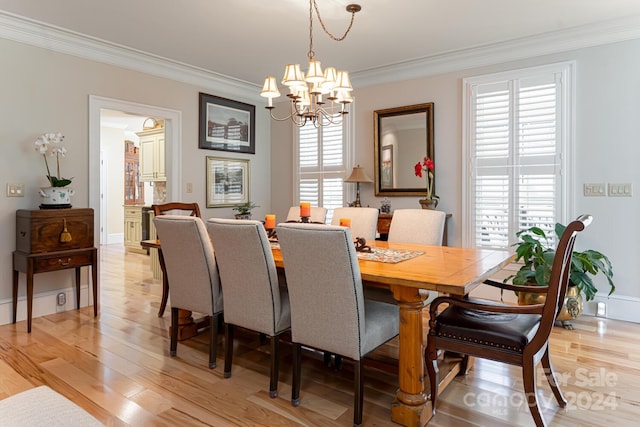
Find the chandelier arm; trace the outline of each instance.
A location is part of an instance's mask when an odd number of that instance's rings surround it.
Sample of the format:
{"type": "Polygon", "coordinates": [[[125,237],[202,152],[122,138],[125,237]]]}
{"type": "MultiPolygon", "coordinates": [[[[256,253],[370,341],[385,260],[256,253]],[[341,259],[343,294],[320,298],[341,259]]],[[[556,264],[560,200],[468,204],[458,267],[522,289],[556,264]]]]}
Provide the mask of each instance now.
{"type": "MultiPolygon", "coordinates": [[[[345,39],[350,31],[354,22],[355,14],[359,9],[351,11],[351,19],[349,24],[346,30],[342,36],[338,37],[331,33],[326,27],[320,15],[319,9],[316,0],[311,0],[315,9],[318,19],[324,32],[335,41],[341,41],[345,39]]],[[[311,47],[310,50],[311,52],[311,47]]]]}

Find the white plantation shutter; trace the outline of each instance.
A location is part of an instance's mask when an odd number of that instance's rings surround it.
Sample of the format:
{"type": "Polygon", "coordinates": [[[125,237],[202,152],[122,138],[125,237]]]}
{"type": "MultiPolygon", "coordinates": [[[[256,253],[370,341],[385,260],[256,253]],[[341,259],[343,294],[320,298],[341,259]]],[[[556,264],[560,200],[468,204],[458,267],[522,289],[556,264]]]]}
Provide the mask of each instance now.
{"type": "Polygon", "coordinates": [[[306,125],[298,129],[298,195],[299,201],[308,201],[313,206],[327,207],[327,222],[330,223],[334,208],[344,206],[345,202],[344,179],[346,175],[346,140],[344,128],[345,124],[330,124],[317,128],[311,123],[307,123],[306,125]]]}
{"type": "Polygon", "coordinates": [[[566,223],[568,199],[568,182],[563,161],[570,137],[571,98],[567,89],[570,73],[570,63],[556,66],[543,67],[504,74],[465,79],[465,110],[467,127],[465,135],[467,178],[466,203],[470,214],[466,221],[465,246],[507,249],[516,241],[516,232],[534,225],[544,229],[555,245],[554,227],[556,222],[566,223]]]}

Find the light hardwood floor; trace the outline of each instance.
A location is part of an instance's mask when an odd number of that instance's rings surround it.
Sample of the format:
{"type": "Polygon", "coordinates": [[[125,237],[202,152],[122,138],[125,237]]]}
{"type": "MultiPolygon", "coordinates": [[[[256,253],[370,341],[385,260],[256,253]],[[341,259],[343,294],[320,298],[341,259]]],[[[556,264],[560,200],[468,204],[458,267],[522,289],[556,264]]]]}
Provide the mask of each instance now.
{"type": "MultiPolygon", "coordinates": [[[[161,291],[160,282],[152,280],[146,255],[125,254],[121,246],[112,245],[100,248],[101,304],[99,318],[93,318],[91,307],[33,319],[33,333],[26,334],[26,321],[0,327],[0,399],[39,385],[47,385],[83,407],[106,425],[211,426],[350,426],[352,422],[352,371],[348,361],[340,372],[324,367],[318,356],[306,354],[303,361],[301,407],[290,406],[291,365],[289,345],[283,345],[278,399],[271,399],[268,392],[269,370],[268,344],[260,346],[257,335],[238,333],[232,378],[222,378],[222,340],[219,344],[218,368],[207,369],[207,332],[179,344],[177,358],[168,357],[168,328],[170,321],[169,309],[163,318],[156,317],[161,291]]],[[[538,382],[546,421],[553,426],[631,426],[640,424],[640,325],[584,316],[573,323],[575,330],[554,327],[550,355],[558,373],[561,387],[570,403],[567,410],[559,409],[543,376],[538,382]]],[[[456,378],[439,400],[438,412],[428,426],[532,426],[533,422],[525,405],[519,369],[493,362],[478,360],[469,375],[456,378]]],[[[365,374],[364,424],[368,426],[395,426],[390,420],[390,407],[397,385],[395,375],[370,367],[365,374]]],[[[392,356],[397,349],[394,341],[380,352],[380,357],[392,356]]]]}

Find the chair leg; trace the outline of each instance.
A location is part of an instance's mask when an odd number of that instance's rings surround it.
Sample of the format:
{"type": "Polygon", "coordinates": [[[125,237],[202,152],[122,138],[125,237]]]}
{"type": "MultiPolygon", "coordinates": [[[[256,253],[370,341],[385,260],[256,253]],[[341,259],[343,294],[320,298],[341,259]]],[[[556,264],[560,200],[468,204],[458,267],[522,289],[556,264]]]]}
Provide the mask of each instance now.
{"type": "Polygon", "coordinates": [[[567,404],[567,400],[565,398],[556,381],[557,376],[556,375],[553,367],[550,361],[549,355],[549,351],[548,346],[542,357],[541,362],[546,376],[552,391],[560,407],[565,408],[567,404]]]}
{"type": "Polygon", "coordinates": [[[261,333],[259,333],[259,341],[260,345],[265,345],[267,342],[267,334],[261,333]]]}
{"type": "Polygon", "coordinates": [[[234,325],[227,323],[225,330],[225,351],[224,374],[224,378],[230,378],[231,376],[232,359],[233,355],[234,333],[234,325]]]}
{"type": "Polygon", "coordinates": [[[329,351],[324,351],[323,354],[324,365],[327,369],[328,368],[331,366],[332,360],[332,353],[328,352],[329,351]]]}
{"type": "Polygon", "coordinates": [[[278,389],[279,367],[279,335],[271,336],[271,352],[270,387],[270,391],[269,393],[271,398],[276,398],[278,395],[277,387],[278,389]]]}
{"type": "Polygon", "coordinates": [[[300,406],[300,396],[301,374],[301,370],[302,348],[301,344],[293,343],[293,370],[292,389],[291,402],[293,406],[300,406]]]}
{"type": "Polygon", "coordinates": [[[355,390],[354,397],[354,427],[359,427],[362,425],[363,405],[363,375],[362,377],[363,364],[361,360],[355,360],[354,363],[354,386],[355,390]]]}
{"type": "Polygon", "coordinates": [[[533,360],[525,360],[523,364],[523,381],[525,394],[531,414],[537,427],[545,427],[546,424],[539,409],[537,395],[537,389],[535,379],[535,365],[533,364],[533,360]]]}
{"type": "Polygon", "coordinates": [[[343,364],[343,358],[341,355],[335,354],[334,359],[334,368],[339,371],[342,370],[343,364]]]}
{"type": "Polygon", "coordinates": [[[210,320],[210,339],[209,362],[209,368],[212,369],[216,367],[217,352],[218,330],[218,320],[221,314],[214,314],[210,320]]]}
{"type": "Polygon", "coordinates": [[[171,322],[170,345],[170,356],[176,356],[177,350],[178,325],[178,307],[171,307],[171,322]]]}
{"type": "Polygon", "coordinates": [[[428,338],[427,347],[425,351],[425,362],[429,378],[430,386],[430,397],[432,404],[432,414],[435,415],[436,409],[436,403],[438,396],[439,373],[438,362],[437,360],[438,356],[434,338],[430,336],[428,338]]]}

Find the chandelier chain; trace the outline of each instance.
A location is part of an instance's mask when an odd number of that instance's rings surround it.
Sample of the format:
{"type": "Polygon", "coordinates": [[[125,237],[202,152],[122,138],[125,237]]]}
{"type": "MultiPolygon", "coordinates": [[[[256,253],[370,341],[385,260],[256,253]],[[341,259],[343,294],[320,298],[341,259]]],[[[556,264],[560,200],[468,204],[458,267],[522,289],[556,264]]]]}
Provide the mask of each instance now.
{"type": "Polygon", "coordinates": [[[350,31],[352,27],[354,20],[356,11],[351,11],[351,19],[349,24],[345,32],[342,36],[338,37],[331,33],[326,27],[320,15],[319,9],[316,0],[312,0],[313,5],[315,9],[318,19],[324,32],[335,41],[341,41],[345,39],[350,31]]]}

